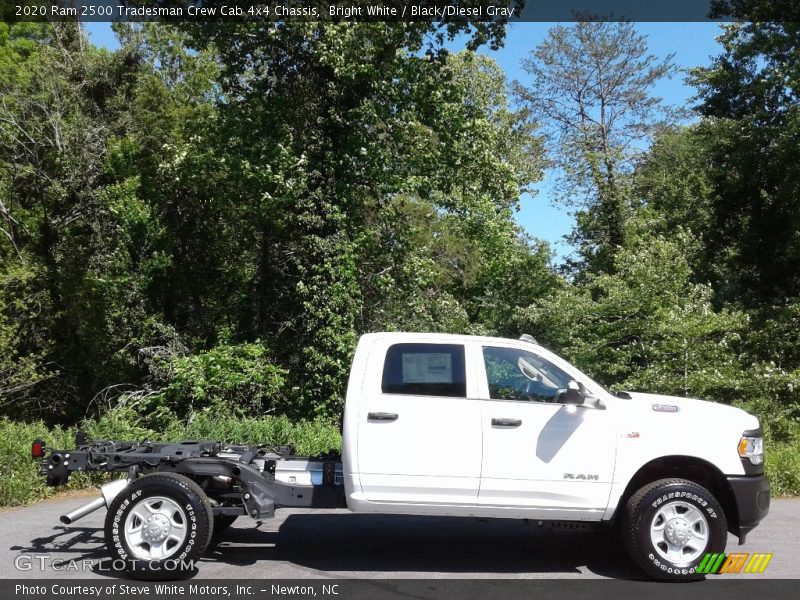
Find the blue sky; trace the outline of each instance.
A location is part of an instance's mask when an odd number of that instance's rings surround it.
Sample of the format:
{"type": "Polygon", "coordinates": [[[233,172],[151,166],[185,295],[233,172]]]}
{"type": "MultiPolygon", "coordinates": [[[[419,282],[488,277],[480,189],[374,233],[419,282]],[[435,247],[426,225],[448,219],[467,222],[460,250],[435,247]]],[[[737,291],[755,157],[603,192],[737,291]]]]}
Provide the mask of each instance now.
{"type": "MultiPolygon", "coordinates": [[[[650,52],[659,57],[664,57],[671,53],[675,54],[674,61],[678,67],[684,70],[693,67],[708,64],[712,58],[720,53],[721,48],[714,38],[720,34],[720,24],[708,22],[690,22],[672,23],[636,23],[637,30],[647,37],[650,52]]],[[[566,208],[554,204],[552,190],[553,177],[547,176],[537,187],[538,192],[535,196],[525,195],[521,198],[520,209],[516,217],[519,224],[534,237],[548,241],[555,252],[557,263],[573,249],[562,239],[571,229],[575,221],[566,208]]],[[[530,79],[521,67],[521,61],[544,39],[551,24],[545,23],[516,23],[508,25],[505,46],[495,53],[484,49],[484,53],[494,58],[505,72],[509,82],[517,80],[524,84],[530,79]]],[[[683,73],[670,80],[665,80],[654,91],[668,103],[680,107],[690,107],[695,90],[686,84],[683,73]]],[[[87,23],[86,28],[92,40],[97,45],[114,50],[118,45],[109,23],[87,23]]]]}

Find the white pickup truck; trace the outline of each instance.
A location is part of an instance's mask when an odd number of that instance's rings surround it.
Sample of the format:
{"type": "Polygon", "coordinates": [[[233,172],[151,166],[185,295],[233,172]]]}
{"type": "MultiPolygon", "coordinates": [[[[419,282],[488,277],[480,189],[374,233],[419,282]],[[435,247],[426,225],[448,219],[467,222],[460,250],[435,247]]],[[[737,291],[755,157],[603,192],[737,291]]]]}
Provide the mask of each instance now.
{"type": "Polygon", "coordinates": [[[127,473],[125,477],[102,486],[102,497],[62,517],[66,524],[102,507],[108,507],[105,530],[107,550],[133,576],[175,575],[175,565],[189,564],[205,550],[215,529],[222,530],[241,514],[264,519],[281,507],[345,507],[357,513],[372,513],[524,519],[539,525],[568,522],[616,525],[633,560],[648,576],[682,581],[702,577],[696,570],[706,553],[724,551],[729,530],[740,542],[769,512],[769,484],[763,473],[763,436],[756,418],[737,408],[698,400],[638,393],[612,393],[526,335],[519,340],[429,333],[372,333],[360,338],[351,369],[343,418],[343,451],[311,458],[295,456],[290,448],[265,445],[246,446],[204,441],[130,443],[88,439],[79,432],[75,451],[49,450],[37,439],[31,448],[51,486],[65,484],[72,472],[99,470],[127,473]]]}

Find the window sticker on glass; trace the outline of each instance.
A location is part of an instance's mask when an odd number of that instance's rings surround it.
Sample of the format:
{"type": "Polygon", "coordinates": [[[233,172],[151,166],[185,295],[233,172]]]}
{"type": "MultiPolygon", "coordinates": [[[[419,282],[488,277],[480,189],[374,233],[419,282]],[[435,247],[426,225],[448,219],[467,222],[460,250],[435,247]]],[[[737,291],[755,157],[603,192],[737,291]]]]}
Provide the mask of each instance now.
{"type": "Polygon", "coordinates": [[[453,383],[452,357],[451,353],[402,353],[402,383],[453,383]]]}

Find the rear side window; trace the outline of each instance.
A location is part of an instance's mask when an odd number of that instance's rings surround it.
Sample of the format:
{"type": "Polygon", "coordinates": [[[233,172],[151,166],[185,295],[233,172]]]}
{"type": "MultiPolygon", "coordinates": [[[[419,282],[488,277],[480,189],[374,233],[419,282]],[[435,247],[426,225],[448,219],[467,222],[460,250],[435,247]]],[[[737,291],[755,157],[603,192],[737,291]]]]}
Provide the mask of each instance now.
{"type": "Polygon", "coordinates": [[[382,385],[382,393],[395,394],[422,395],[456,397],[466,397],[465,358],[464,346],[445,344],[425,344],[407,343],[391,345],[387,351],[383,372],[382,385]]]}

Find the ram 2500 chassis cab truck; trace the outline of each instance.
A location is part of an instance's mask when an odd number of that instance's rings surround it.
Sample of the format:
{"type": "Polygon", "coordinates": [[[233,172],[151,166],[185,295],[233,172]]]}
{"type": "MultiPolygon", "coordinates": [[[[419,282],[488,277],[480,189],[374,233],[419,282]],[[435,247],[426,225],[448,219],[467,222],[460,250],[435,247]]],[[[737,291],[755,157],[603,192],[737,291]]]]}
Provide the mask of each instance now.
{"type": "Polygon", "coordinates": [[[232,445],[217,441],[150,442],[90,441],[79,431],[75,450],[52,450],[37,439],[31,448],[49,485],[63,485],[74,472],[101,471],[125,473],[101,488],[102,497],[62,517],[66,524],[106,506],[105,537],[108,552],[133,576],[175,575],[175,565],[189,564],[204,552],[215,529],[219,532],[241,515],[263,520],[282,507],[345,507],[357,513],[374,513],[523,519],[538,525],[568,522],[616,526],[633,561],[651,577],[676,580],[700,578],[697,568],[706,553],[724,551],[728,532],[738,536],[740,544],[769,511],[769,484],[763,473],[763,435],[756,418],[735,407],[697,400],[639,393],[612,393],[573,366],[524,335],[519,340],[424,333],[372,333],[360,338],[352,363],[344,409],[342,454],[296,457],[290,447],[232,445]]]}

